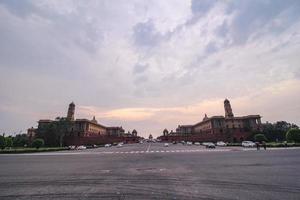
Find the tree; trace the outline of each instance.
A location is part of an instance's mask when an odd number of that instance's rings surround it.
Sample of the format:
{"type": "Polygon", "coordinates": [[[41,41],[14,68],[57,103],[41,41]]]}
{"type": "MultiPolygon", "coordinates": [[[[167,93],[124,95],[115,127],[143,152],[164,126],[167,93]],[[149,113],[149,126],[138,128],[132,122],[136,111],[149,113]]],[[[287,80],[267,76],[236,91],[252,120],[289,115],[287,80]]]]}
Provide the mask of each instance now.
{"type": "Polygon", "coordinates": [[[3,149],[6,147],[6,140],[4,136],[0,135],[0,148],[3,149]]]}
{"type": "Polygon", "coordinates": [[[7,137],[5,138],[6,142],[6,147],[12,147],[13,146],[13,142],[12,137],[7,137]]]}
{"type": "Polygon", "coordinates": [[[57,121],[56,122],[56,130],[57,136],[59,140],[59,146],[62,147],[63,145],[63,140],[66,134],[70,132],[72,127],[73,127],[73,123],[70,119],[66,118],[61,118],[57,121]]]}
{"type": "Polygon", "coordinates": [[[26,134],[19,134],[14,137],[13,138],[13,146],[16,147],[24,147],[24,146],[29,144],[29,139],[26,134]]]}
{"type": "Polygon", "coordinates": [[[289,129],[294,128],[298,128],[298,126],[292,123],[289,123],[285,121],[279,121],[275,123],[274,124],[270,123],[263,124],[263,128],[262,133],[267,137],[269,141],[284,141],[286,138],[286,134],[289,129]]]}
{"type": "Polygon", "coordinates": [[[264,134],[256,134],[254,137],[255,141],[258,142],[267,141],[267,139],[264,134]]]}
{"type": "Polygon", "coordinates": [[[56,120],[42,127],[38,127],[37,133],[37,137],[40,138],[44,139],[46,147],[47,146],[63,146],[64,141],[63,140],[66,134],[71,132],[72,130],[73,125],[73,121],[70,120],[66,118],[56,118],[56,120]]]}
{"type": "Polygon", "coordinates": [[[40,138],[38,138],[34,140],[32,144],[32,146],[36,148],[37,149],[38,149],[43,146],[44,146],[44,140],[40,138]]]}
{"type": "Polygon", "coordinates": [[[292,142],[300,142],[300,129],[294,128],[291,129],[287,132],[286,137],[287,141],[292,142]]]}

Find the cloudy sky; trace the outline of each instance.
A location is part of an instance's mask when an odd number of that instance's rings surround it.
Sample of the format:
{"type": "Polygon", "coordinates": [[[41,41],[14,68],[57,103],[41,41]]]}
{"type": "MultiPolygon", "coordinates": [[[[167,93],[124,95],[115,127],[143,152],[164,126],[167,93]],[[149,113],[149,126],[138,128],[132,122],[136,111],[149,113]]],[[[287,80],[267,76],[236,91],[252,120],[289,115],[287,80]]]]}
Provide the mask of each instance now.
{"type": "Polygon", "coordinates": [[[28,127],[37,125],[36,120],[43,118],[53,118],[66,115],[68,104],[73,100],[76,105],[76,118],[92,118],[95,114],[97,121],[105,125],[119,125],[130,131],[135,128],[140,135],[147,136],[151,133],[158,136],[164,128],[175,129],[178,124],[193,124],[201,120],[206,112],[208,116],[223,115],[223,99],[230,98],[235,115],[261,114],[263,121],[285,120],[300,125],[300,0],[248,0],[228,1],[201,0],[197,1],[183,0],[99,0],[95,1],[71,0],[32,1],[28,0],[0,0],[0,131],[9,134],[25,132],[28,127]]]}

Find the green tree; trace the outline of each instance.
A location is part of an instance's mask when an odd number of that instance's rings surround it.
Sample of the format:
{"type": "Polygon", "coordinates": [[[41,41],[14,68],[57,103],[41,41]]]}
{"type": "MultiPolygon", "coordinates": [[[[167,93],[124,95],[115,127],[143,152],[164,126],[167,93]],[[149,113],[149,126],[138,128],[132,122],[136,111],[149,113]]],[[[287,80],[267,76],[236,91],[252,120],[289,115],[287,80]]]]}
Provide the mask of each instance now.
{"type": "Polygon", "coordinates": [[[262,133],[267,137],[269,141],[282,141],[286,140],[286,134],[289,129],[294,128],[298,128],[298,126],[292,123],[289,123],[285,121],[278,121],[278,122],[271,124],[273,123],[269,123],[263,124],[263,128],[262,133]]]}
{"type": "Polygon", "coordinates": [[[40,138],[44,139],[46,147],[47,146],[63,146],[64,142],[64,137],[69,133],[72,131],[73,125],[74,122],[70,120],[65,118],[61,118],[57,117],[56,120],[42,127],[38,127],[37,133],[37,137],[40,138]]]}
{"type": "Polygon", "coordinates": [[[287,141],[292,142],[300,142],[300,129],[294,128],[291,129],[287,132],[286,137],[287,141]]]}
{"type": "Polygon", "coordinates": [[[254,140],[257,142],[267,141],[267,139],[264,134],[257,134],[254,136],[254,140]]]}
{"type": "Polygon", "coordinates": [[[69,133],[72,129],[73,125],[73,121],[68,120],[70,119],[65,118],[61,118],[57,121],[56,122],[56,133],[58,134],[56,134],[59,141],[59,146],[62,147],[64,142],[63,140],[67,133],[69,133]]]}
{"type": "Polygon", "coordinates": [[[6,147],[6,141],[5,137],[1,135],[0,138],[0,148],[3,149],[6,147]]]}
{"type": "Polygon", "coordinates": [[[43,146],[44,146],[44,140],[40,138],[35,139],[32,143],[32,146],[36,148],[37,149],[38,149],[43,146]]]}
{"type": "Polygon", "coordinates": [[[16,147],[24,147],[24,146],[29,144],[29,140],[27,136],[27,134],[19,134],[14,137],[13,138],[13,146],[16,147]]]}
{"type": "Polygon", "coordinates": [[[7,137],[5,138],[6,142],[6,147],[12,147],[13,145],[13,141],[12,137],[8,136],[10,137],[7,137]]]}

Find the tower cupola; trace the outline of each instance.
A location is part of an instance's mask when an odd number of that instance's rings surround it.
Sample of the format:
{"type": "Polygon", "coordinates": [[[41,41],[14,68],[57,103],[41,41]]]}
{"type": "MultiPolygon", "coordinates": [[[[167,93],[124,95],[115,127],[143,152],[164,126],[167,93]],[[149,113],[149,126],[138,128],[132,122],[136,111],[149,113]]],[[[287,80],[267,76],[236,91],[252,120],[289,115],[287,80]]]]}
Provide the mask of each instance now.
{"type": "Polygon", "coordinates": [[[67,116],[67,119],[72,120],[74,120],[75,109],[75,105],[74,102],[71,102],[69,105],[67,116]]]}
{"type": "Polygon", "coordinates": [[[234,117],[230,103],[231,102],[227,99],[225,99],[224,104],[225,114],[225,118],[227,118],[234,117]]]}

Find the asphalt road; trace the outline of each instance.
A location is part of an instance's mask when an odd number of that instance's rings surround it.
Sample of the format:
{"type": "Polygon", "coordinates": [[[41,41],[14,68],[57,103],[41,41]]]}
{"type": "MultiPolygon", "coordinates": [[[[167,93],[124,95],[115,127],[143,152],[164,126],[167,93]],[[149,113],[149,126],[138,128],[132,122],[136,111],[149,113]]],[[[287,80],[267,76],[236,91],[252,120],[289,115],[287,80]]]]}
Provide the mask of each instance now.
{"type": "Polygon", "coordinates": [[[147,144],[139,144],[125,145],[121,148],[112,147],[78,151],[71,151],[13,155],[0,155],[0,199],[84,199],[199,199],[273,199],[300,199],[300,149],[252,150],[244,150],[240,148],[218,148],[214,150],[208,150],[200,146],[184,146],[180,144],[164,147],[161,143],[147,144]]]}

